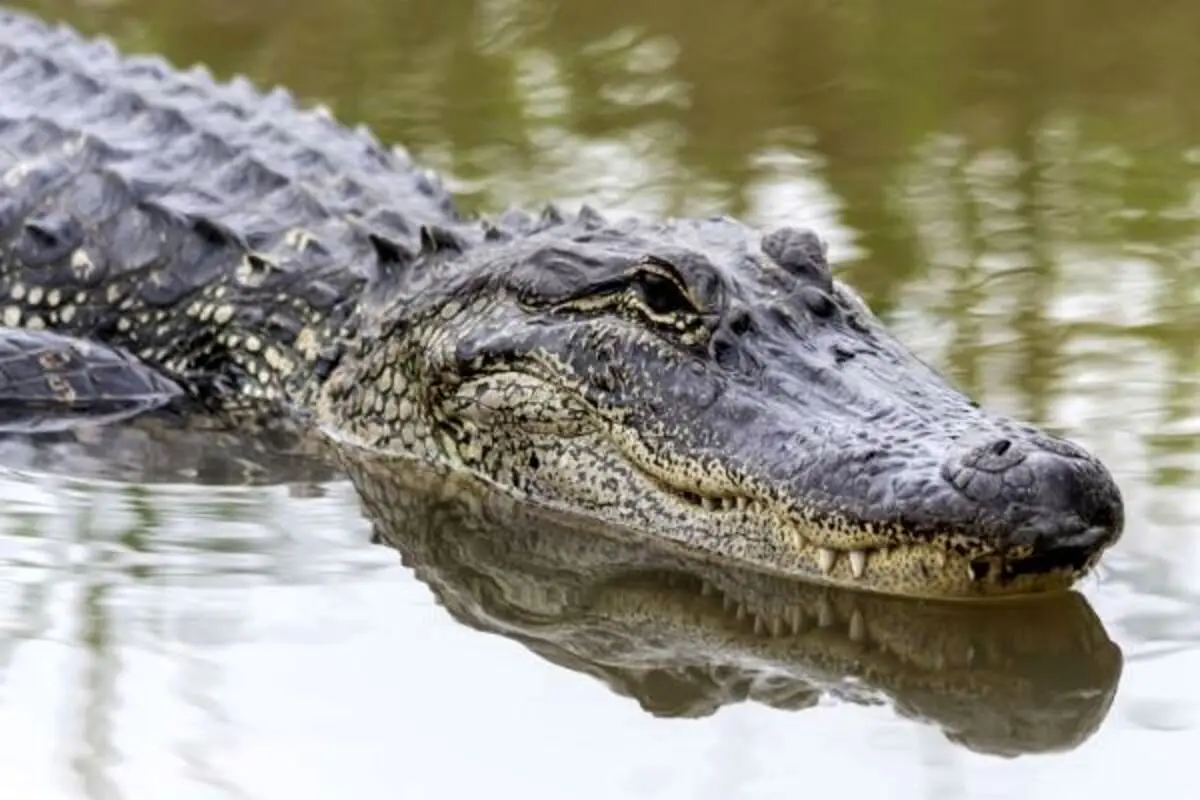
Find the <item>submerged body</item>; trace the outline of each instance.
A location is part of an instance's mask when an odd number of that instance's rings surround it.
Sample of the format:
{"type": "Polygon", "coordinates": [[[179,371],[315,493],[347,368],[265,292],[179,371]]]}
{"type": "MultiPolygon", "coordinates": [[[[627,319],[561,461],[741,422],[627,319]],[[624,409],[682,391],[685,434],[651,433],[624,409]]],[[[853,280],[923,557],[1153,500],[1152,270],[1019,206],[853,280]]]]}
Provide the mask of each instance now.
{"type": "MultiPolygon", "coordinates": [[[[347,445],[420,459],[475,476],[517,496],[628,528],[705,553],[812,580],[906,595],[972,597],[1062,589],[1090,568],[1123,530],[1123,506],[1111,474],[1076,445],[982,410],[893,338],[854,292],[831,275],[820,240],[812,233],[786,227],[761,234],[732,220],[609,220],[586,207],[574,215],[509,213],[490,220],[464,219],[436,178],[361,130],[347,130],[319,111],[299,111],[284,92],[261,95],[243,80],[218,85],[202,70],[178,73],[159,59],[121,57],[111,46],[18,14],[0,14],[0,335],[67,336],[108,346],[127,367],[133,395],[162,378],[215,413],[294,418],[347,445]]],[[[27,390],[30,403],[64,398],[48,384],[27,390]]]]}

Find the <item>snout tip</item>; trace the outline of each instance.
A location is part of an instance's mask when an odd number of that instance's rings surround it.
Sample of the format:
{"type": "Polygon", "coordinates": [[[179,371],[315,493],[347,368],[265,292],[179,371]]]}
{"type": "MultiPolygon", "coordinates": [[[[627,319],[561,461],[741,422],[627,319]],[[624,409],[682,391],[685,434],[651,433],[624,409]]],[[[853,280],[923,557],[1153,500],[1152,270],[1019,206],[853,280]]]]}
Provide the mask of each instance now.
{"type": "Polygon", "coordinates": [[[975,445],[946,462],[944,475],[955,489],[1011,532],[1006,543],[1011,546],[1029,545],[1035,553],[1046,553],[1065,560],[1079,560],[1071,552],[1085,559],[1115,543],[1124,531],[1124,507],[1122,495],[1113,475],[1099,460],[1074,444],[1047,437],[1023,439],[1008,437],[975,445]]]}

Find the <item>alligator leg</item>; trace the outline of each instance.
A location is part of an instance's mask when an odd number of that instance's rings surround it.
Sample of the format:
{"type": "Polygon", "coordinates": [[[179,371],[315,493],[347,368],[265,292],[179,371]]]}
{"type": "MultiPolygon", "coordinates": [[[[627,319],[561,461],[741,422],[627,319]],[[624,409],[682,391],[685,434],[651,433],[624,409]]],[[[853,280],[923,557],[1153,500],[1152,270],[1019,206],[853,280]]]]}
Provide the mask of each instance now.
{"type": "Polygon", "coordinates": [[[119,349],[47,330],[0,328],[0,433],[27,433],[59,430],[120,420],[163,406],[185,394],[180,386],[131,355],[119,349]]]}

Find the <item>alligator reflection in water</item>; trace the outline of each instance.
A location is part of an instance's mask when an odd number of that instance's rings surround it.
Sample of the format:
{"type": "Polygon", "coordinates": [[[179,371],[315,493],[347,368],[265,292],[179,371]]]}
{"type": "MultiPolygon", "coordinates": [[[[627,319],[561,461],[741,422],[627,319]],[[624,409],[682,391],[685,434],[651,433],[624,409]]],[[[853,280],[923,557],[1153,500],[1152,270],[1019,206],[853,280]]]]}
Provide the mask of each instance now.
{"type": "MultiPolygon", "coordinates": [[[[806,709],[825,696],[854,703],[891,705],[900,715],[938,726],[951,740],[978,751],[1007,755],[1070,749],[1084,742],[1104,721],[1119,682],[1123,657],[1084,598],[1076,592],[989,604],[938,604],[819,587],[717,564],[578,519],[526,505],[460,477],[448,476],[411,462],[352,457],[347,451],[337,457],[355,487],[378,542],[391,546],[457,621],[474,629],[507,636],[559,666],[591,675],[657,716],[708,716],[727,704],[751,700],[785,711],[806,709]]],[[[76,475],[81,473],[146,483],[179,478],[184,466],[209,465],[188,480],[216,483],[326,481],[328,464],[306,442],[265,442],[195,426],[172,416],[148,414],[126,425],[0,438],[3,462],[76,475]]]]}
{"type": "Polygon", "coordinates": [[[462,479],[430,472],[406,462],[370,459],[344,462],[380,542],[393,547],[456,620],[472,628],[513,638],[550,662],[597,677],[618,693],[636,699],[649,713],[665,716],[705,716],[727,704],[750,699],[779,709],[800,710],[816,704],[823,695],[862,704],[890,703],[899,714],[937,725],[952,740],[974,750],[1009,755],[1076,748],[1096,730],[1108,712],[1121,672],[1123,657],[1082,595],[1072,592],[1036,600],[984,605],[942,605],[817,587],[713,564],[519,503],[462,479]]]}

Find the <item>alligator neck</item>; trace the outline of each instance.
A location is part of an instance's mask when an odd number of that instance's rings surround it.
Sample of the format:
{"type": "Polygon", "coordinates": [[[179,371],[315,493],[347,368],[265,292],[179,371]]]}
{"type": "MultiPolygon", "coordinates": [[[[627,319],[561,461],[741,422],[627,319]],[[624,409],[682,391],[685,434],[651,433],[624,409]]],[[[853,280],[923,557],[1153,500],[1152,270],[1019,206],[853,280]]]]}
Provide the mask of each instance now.
{"type": "Polygon", "coordinates": [[[527,233],[520,230],[505,231],[487,222],[454,227],[422,228],[420,249],[410,250],[397,243],[375,239],[378,258],[374,275],[361,288],[354,300],[322,323],[302,330],[294,342],[276,349],[286,359],[266,364],[264,374],[278,378],[285,400],[338,430],[339,436],[386,446],[393,433],[402,430],[407,440],[420,441],[433,435],[429,421],[414,411],[431,403],[441,384],[437,370],[443,360],[454,358],[455,329],[481,320],[498,287],[472,284],[470,275],[479,273],[463,268],[466,258],[501,262],[527,233]],[[404,417],[404,426],[394,423],[404,417]]]}
{"type": "Polygon", "coordinates": [[[358,248],[373,264],[289,265],[282,268],[266,255],[246,250],[237,266],[201,292],[183,311],[197,330],[210,331],[201,347],[177,336],[175,349],[153,360],[188,380],[189,371],[210,376],[214,362],[228,367],[215,373],[222,383],[215,387],[224,408],[280,403],[311,411],[332,376],[362,375],[362,363],[396,328],[417,323],[421,316],[438,313],[441,302],[429,308],[429,298],[453,299],[431,289],[455,270],[455,261],[479,247],[504,247],[517,236],[510,233],[498,238],[494,226],[423,226],[419,232],[419,246],[368,232],[369,247],[358,248]]]}

